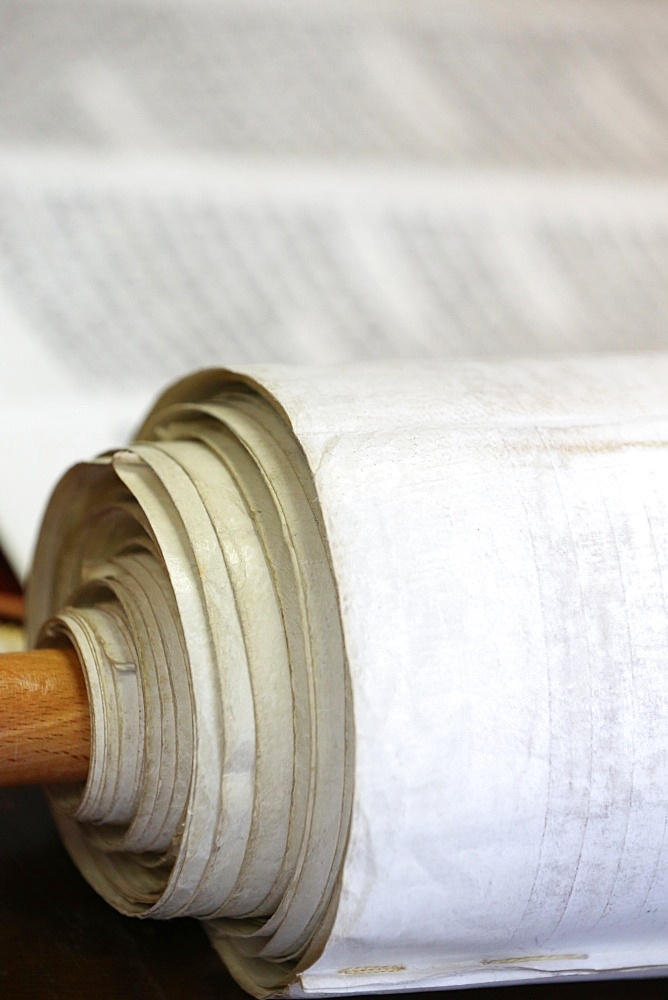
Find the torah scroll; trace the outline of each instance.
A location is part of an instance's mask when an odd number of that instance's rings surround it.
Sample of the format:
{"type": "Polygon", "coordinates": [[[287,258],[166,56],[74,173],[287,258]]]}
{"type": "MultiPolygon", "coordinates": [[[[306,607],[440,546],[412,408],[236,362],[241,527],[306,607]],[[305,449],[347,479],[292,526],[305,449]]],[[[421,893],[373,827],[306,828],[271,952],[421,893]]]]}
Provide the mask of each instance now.
{"type": "Polygon", "coordinates": [[[114,907],[137,916],[201,918],[232,974],[253,994],[317,995],[414,990],[565,977],[650,974],[668,969],[668,612],[668,355],[522,361],[357,365],[331,369],[270,367],[200,373],[177,384],[161,397],[132,445],[71,469],[56,490],[44,520],[29,595],[29,627],[35,645],[73,645],[84,667],[92,718],[91,764],[86,784],[52,791],[54,810],[66,845],[85,876],[114,907]]]}

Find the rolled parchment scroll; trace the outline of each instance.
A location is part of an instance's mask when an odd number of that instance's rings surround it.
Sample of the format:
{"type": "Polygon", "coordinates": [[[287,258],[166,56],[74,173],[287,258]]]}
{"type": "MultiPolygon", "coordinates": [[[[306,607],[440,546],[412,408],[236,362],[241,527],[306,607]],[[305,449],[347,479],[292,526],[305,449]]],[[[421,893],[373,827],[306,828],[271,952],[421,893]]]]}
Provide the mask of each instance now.
{"type": "Polygon", "coordinates": [[[330,369],[269,367],[199,373],[163,395],[131,446],[70,470],[55,492],[44,521],[29,596],[29,627],[34,645],[74,647],[84,668],[93,728],[87,783],[52,791],[63,840],[87,879],[112,904],[129,915],[200,917],[236,979],[253,994],[328,995],[628,973],[647,974],[668,970],[668,611],[668,355],[526,361],[359,365],[330,369]]]}

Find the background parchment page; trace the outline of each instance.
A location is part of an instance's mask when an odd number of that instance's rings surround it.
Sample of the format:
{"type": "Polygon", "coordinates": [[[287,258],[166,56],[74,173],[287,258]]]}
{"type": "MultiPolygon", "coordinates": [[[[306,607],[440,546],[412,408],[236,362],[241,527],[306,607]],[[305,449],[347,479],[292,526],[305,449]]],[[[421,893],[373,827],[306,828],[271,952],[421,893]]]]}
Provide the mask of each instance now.
{"type": "Polygon", "coordinates": [[[645,972],[668,966],[668,877],[664,788],[668,779],[668,690],[665,567],[668,563],[668,519],[664,497],[668,475],[668,355],[490,363],[422,363],[294,371],[271,368],[250,370],[287,411],[312,467],[332,553],[350,670],[355,728],[355,776],[352,826],[336,920],[322,957],[301,975],[302,989],[323,992],[447,986],[638,969],[645,972]]]}
{"type": "Polygon", "coordinates": [[[666,346],[668,249],[667,133],[668,13],[661,0],[468,0],[464,2],[220,2],[212,0],[0,0],[0,426],[3,472],[0,484],[0,535],[16,566],[26,570],[40,509],[51,482],[73,461],[126,440],[136,419],[165,381],[197,366],[265,361],[333,362],[366,358],[545,352],[666,346]]]}

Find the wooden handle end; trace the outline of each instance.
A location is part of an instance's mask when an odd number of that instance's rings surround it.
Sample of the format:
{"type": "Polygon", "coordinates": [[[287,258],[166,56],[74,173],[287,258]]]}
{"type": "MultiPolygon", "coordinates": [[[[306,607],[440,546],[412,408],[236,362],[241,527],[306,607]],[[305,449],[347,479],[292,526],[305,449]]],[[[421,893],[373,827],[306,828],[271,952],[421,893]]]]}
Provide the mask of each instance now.
{"type": "Polygon", "coordinates": [[[0,654],[0,786],[83,781],[87,776],[90,754],[90,717],[86,687],[80,663],[74,649],[64,648],[0,654]]]}

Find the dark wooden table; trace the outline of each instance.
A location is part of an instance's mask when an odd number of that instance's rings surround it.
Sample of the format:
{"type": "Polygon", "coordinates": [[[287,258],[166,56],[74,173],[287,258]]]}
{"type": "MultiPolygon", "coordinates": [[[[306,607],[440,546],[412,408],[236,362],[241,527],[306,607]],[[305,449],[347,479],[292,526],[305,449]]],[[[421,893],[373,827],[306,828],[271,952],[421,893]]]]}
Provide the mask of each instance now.
{"type": "MultiPolygon", "coordinates": [[[[245,995],[227,974],[196,921],[184,920],[165,922],[135,920],[122,917],[105,904],[84,882],[61,846],[40,789],[0,789],[0,997],[5,1000],[107,1000],[112,997],[127,1000],[241,1000],[245,995]]],[[[620,1000],[658,1000],[665,997],[668,980],[627,981],[619,982],[528,986],[429,994],[447,1000],[620,1000]]],[[[0,556],[0,587],[17,588],[0,556]]]]}

